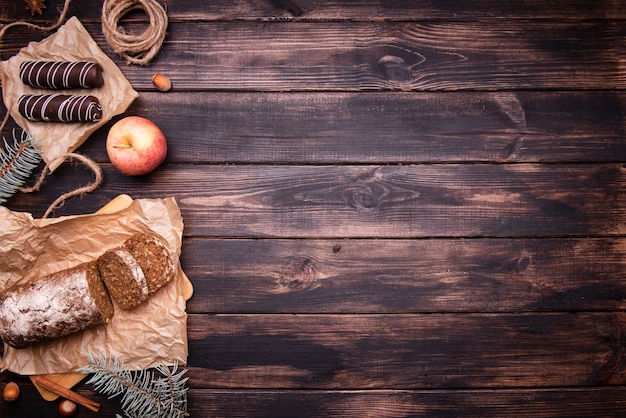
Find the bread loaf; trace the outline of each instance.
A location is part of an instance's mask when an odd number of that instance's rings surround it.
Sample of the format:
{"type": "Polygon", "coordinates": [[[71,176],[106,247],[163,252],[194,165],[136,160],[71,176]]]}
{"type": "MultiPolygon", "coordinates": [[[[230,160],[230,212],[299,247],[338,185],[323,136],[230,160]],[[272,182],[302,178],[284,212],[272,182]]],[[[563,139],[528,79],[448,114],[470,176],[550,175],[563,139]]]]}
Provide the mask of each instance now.
{"type": "Polygon", "coordinates": [[[0,336],[4,342],[15,348],[23,348],[50,339],[65,336],[91,327],[109,322],[113,315],[113,307],[106,289],[101,282],[96,262],[88,262],[73,268],[55,273],[25,284],[15,286],[0,294],[0,336]]]}
{"type": "Polygon", "coordinates": [[[13,287],[0,294],[0,336],[4,342],[15,348],[22,348],[33,345],[48,339],[62,337],[91,327],[109,322],[114,313],[113,300],[122,310],[129,310],[146,301],[150,296],[172,280],[175,274],[175,264],[172,255],[160,238],[149,234],[136,234],[125,241],[121,246],[105,252],[95,261],[81,264],[73,268],[61,271],[31,282],[13,287]]]}

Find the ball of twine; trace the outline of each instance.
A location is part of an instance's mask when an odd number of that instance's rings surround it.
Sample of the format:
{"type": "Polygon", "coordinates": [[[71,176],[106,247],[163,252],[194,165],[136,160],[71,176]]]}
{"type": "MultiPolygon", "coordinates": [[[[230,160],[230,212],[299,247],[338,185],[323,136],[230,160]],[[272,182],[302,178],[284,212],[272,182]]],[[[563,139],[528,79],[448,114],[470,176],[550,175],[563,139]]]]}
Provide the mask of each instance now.
{"type": "Polygon", "coordinates": [[[102,31],[107,41],[114,51],[121,56],[130,64],[147,65],[159,51],[165,37],[168,24],[168,18],[165,10],[156,0],[105,0],[102,9],[102,31]],[[126,33],[123,27],[117,25],[122,17],[135,10],[143,10],[148,17],[150,22],[149,27],[141,34],[126,33]]]}

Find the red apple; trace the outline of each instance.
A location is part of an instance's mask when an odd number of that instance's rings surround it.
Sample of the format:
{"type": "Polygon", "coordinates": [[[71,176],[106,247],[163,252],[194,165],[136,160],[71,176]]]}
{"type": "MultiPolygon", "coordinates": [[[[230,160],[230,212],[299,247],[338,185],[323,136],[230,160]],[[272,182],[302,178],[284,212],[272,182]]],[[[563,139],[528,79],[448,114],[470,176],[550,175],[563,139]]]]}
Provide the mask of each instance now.
{"type": "Polygon", "coordinates": [[[109,131],[106,142],[106,150],[112,164],[122,173],[133,176],[146,174],[157,168],[165,159],[167,152],[167,142],[161,130],[151,121],[145,118],[137,116],[128,116],[115,123],[109,131]]]}

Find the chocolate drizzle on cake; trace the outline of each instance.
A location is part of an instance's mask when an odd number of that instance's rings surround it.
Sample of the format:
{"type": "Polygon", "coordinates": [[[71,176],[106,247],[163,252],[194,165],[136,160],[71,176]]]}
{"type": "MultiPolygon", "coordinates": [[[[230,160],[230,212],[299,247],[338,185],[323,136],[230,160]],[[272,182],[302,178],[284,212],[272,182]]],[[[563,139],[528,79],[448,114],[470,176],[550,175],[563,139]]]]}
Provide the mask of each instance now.
{"type": "Polygon", "coordinates": [[[27,94],[21,96],[18,101],[18,109],[21,115],[29,120],[34,121],[73,122],[98,122],[102,116],[102,110],[99,101],[96,97],[88,95],[80,96],[56,94],[35,95],[27,94]]]}
{"type": "Polygon", "coordinates": [[[35,88],[50,89],[96,88],[102,86],[104,81],[102,73],[102,67],[97,63],[93,62],[71,61],[25,61],[20,66],[20,78],[25,84],[35,88]]]}

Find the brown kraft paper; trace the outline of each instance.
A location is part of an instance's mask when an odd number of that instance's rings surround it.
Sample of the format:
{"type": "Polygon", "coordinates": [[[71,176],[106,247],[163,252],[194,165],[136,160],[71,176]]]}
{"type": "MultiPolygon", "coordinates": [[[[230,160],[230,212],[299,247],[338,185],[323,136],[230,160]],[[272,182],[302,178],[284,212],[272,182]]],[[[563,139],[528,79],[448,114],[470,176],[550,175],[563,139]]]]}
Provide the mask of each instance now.
{"type": "Polygon", "coordinates": [[[187,278],[179,264],[183,229],[183,219],[174,198],[160,199],[140,199],[132,201],[129,206],[116,212],[43,219],[34,219],[30,213],[14,212],[0,205],[0,291],[16,284],[38,279],[55,272],[95,259],[109,249],[119,246],[128,238],[136,233],[156,233],[164,240],[175,258],[177,267],[175,278],[143,304],[129,311],[123,311],[114,305],[115,312],[110,323],[23,349],[15,349],[4,343],[4,355],[0,361],[0,371],[9,370],[23,375],[68,373],[88,364],[88,354],[102,355],[123,361],[132,371],[161,365],[186,364],[188,352],[187,340],[186,287],[187,278]]]}
{"type": "Polygon", "coordinates": [[[4,103],[13,118],[20,127],[35,139],[34,146],[41,155],[45,163],[49,164],[49,170],[52,172],[62,164],[65,155],[74,151],[87,140],[89,136],[115,116],[123,113],[139,95],[117,66],[99,47],[76,17],[72,17],[53,34],[39,42],[31,42],[16,55],[5,61],[0,62],[0,78],[4,103]],[[90,89],[74,89],[54,91],[59,93],[75,95],[91,95],[97,97],[102,108],[102,117],[99,122],[69,123],[30,121],[20,115],[17,105],[19,97],[24,94],[45,94],[53,91],[31,87],[24,84],[19,77],[20,63],[31,60],[36,61],[93,61],[99,63],[103,69],[104,83],[102,87],[90,89]]]}

